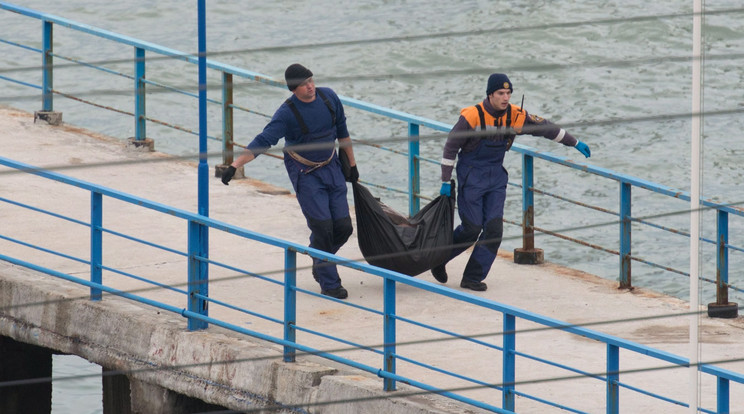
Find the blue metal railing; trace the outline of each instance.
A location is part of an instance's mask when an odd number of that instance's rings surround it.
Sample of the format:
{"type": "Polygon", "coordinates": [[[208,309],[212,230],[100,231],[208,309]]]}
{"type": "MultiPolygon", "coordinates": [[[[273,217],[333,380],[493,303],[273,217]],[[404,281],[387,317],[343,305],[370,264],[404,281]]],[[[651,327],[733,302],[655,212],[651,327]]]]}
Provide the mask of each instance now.
{"type": "MultiPolygon", "coordinates": [[[[689,237],[687,232],[656,224],[631,214],[633,188],[642,189],[671,198],[689,201],[689,193],[585,163],[579,163],[525,146],[516,144],[511,148],[522,156],[522,185],[510,183],[513,187],[521,187],[522,211],[520,220],[505,222],[522,227],[522,247],[515,250],[515,262],[520,263],[535,263],[541,260],[542,250],[535,247],[535,234],[539,233],[560,238],[600,251],[618,256],[618,281],[621,288],[632,288],[632,260],[650,267],[690,277],[688,273],[632,253],[632,225],[636,223],[652,228],[689,237]],[[594,209],[616,217],[619,233],[617,249],[594,244],[539,226],[535,221],[535,194],[594,209]],[[539,159],[617,182],[620,187],[617,212],[582,203],[535,187],[534,159],[539,159]]],[[[23,47],[43,55],[43,77],[41,86],[44,111],[52,110],[54,93],[73,99],[80,99],[53,88],[53,57],[64,58],[72,62],[88,65],[84,62],[53,53],[52,24],[115,42],[134,47],[134,67],[132,76],[114,73],[134,80],[134,107],[132,113],[111,108],[105,108],[134,116],[134,142],[146,140],[147,121],[193,134],[198,134],[186,128],[146,116],[146,85],[158,85],[178,93],[183,93],[195,98],[196,95],[146,79],[145,63],[149,54],[159,58],[177,59],[192,65],[198,64],[197,57],[164,47],[0,1],[0,9],[43,21],[42,49],[23,47]]],[[[407,193],[409,214],[413,215],[419,210],[422,199],[428,199],[421,191],[420,161],[435,162],[420,153],[419,136],[421,126],[440,132],[448,132],[451,125],[386,108],[344,96],[339,96],[345,105],[365,112],[404,122],[408,125],[408,175],[408,189],[400,190],[377,183],[366,183],[378,188],[407,193]]],[[[744,288],[733,283],[729,277],[729,252],[744,252],[744,248],[728,244],[729,216],[744,217],[744,209],[703,199],[701,206],[716,211],[716,235],[714,239],[703,239],[707,244],[715,245],[716,277],[701,277],[702,281],[712,283],[716,288],[716,305],[728,304],[729,289],[744,293],[744,288]]],[[[259,112],[235,104],[233,80],[235,76],[265,85],[285,89],[285,84],[264,75],[207,59],[205,66],[222,74],[222,102],[208,101],[222,107],[222,133],[223,165],[233,162],[234,137],[233,111],[237,109],[267,117],[259,112]]],[[[25,85],[29,83],[7,77],[2,79],[25,85]]],[[[19,47],[23,46],[9,40],[2,40],[7,44],[19,47]]],[[[84,101],[92,106],[97,103],[84,101]]],[[[89,65],[104,70],[97,65],[89,65]]]]}
{"type": "MultiPolygon", "coordinates": [[[[435,390],[453,398],[496,411],[500,409],[397,375],[395,362],[400,358],[395,349],[395,321],[415,322],[397,316],[394,304],[396,283],[402,283],[503,313],[504,319],[503,370],[502,374],[503,410],[513,409],[516,394],[548,403],[538,397],[518,392],[515,385],[516,369],[514,361],[517,356],[529,357],[515,350],[515,318],[521,318],[607,343],[607,375],[594,376],[607,383],[607,412],[617,412],[619,387],[634,388],[619,381],[617,353],[620,348],[648,355],[673,364],[685,366],[685,360],[622,340],[579,328],[502,305],[463,295],[423,282],[369,266],[344,262],[341,258],[301,246],[273,239],[190,213],[175,211],[171,208],[51,173],[35,171],[32,167],[4,160],[5,165],[91,191],[91,254],[89,260],[70,257],[65,258],[90,263],[91,281],[85,281],[9,257],[2,258],[91,287],[91,300],[100,300],[103,292],[115,292],[101,282],[102,270],[111,271],[154,283],[147,279],[105,266],[102,262],[102,234],[108,233],[127,238],[141,244],[162,249],[169,248],[103,228],[101,221],[103,197],[110,197],[181,218],[189,223],[189,242],[186,252],[177,252],[189,260],[188,303],[186,310],[121,292],[115,293],[184,315],[189,319],[189,329],[198,329],[210,323],[281,344],[285,347],[285,360],[294,360],[295,351],[317,352],[326,357],[377,374],[384,379],[384,389],[394,389],[395,381],[403,380],[426,390],[435,390]],[[329,260],[384,278],[385,303],[382,310],[363,309],[384,317],[384,346],[380,354],[385,358],[381,368],[370,367],[296,343],[296,331],[305,329],[296,324],[297,293],[316,294],[297,288],[295,269],[297,252],[329,260]],[[240,268],[208,259],[198,250],[201,226],[285,249],[285,312],[283,338],[278,338],[237,327],[209,318],[206,313],[206,304],[210,302],[224,306],[234,306],[209,296],[208,282],[191,277],[196,267],[208,264],[234,270],[240,268]]],[[[512,148],[522,156],[522,181],[521,186],[522,200],[522,252],[529,256],[537,253],[534,242],[535,232],[552,235],[619,256],[619,279],[621,288],[631,288],[631,260],[679,273],[684,273],[631,254],[631,224],[637,223],[689,237],[689,234],[633,217],[631,213],[632,188],[642,189],[671,198],[689,201],[689,193],[587,164],[578,163],[516,143],[512,148]],[[576,201],[552,194],[535,187],[534,159],[539,159],[617,182],[620,190],[618,212],[587,206],[618,217],[620,247],[617,251],[569,237],[537,226],[535,222],[535,193],[582,205],[576,201]]],[[[148,117],[146,113],[146,85],[164,85],[146,78],[145,64],[148,54],[176,59],[195,65],[198,58],[178,51],[0,1],[0,9],[42,21],[42,49],[23,46],[1,38],[3,43],[42,54],[42,86],[3,76],[1,79],[42,90],[42,110],[53,111],[53,94],[81,100],[53,88],[53,56],[80,64],[98,67],[53,53],[53,25],[134,47],[133,75],[129,76],[102,68],[105,73],[124,76],[134,80],[134,102],[135,140],[145,140],[147,121],[193,133],[185,128],[148,117]]],[[[422,199],[419,170],[421,161],[432,161],[419,153],[419,133],[422,126],[436,131],[449,132],[450,125],[341,96],[342,102],[352,108],[408,123],[409,210],[412,215],[418,210],[422,199]]],[[[273,87],[285,88],[284,84],[257,73],[207,60],[207,68],[222,73],[222,102],[210,101],[222,106],[223,163],[231,162],[233,143],[233,109],[261,114],[234,104],[233,76],[237,76],[273,87]]],[[[728,287],[742,291],[728,281],[728,253],[744,251],[728,242],[729,216],[743,216],[744,212],[739,208],[704,200],[701,205],[716,211],[717,234],[715,240],[704,240],[717,246],[717,273],[715,282],[717,289],[717,303],[728,303],[728,287]]],[[[712,367],[702,366],[701,371],[714,375],[719,381],[719,405],[728,400],[728,381],[741,382],[741,375],[712,367]]],[[[353,342],[309,330],[307,331],[349,344],[353,342]]],[[[24,242],[0,235],[3,239],[19,243],[24,242]]],[[[35,246],[46,253],[54,253],[49,249],[35,246]]],[[[262,315],[251,310],[241,309],[253,315],[262,315]]],[[[469,378],[475,384],[485,384],[477,379],[469,378]]],[[[421,363],[437,372],[436,367],[421,363]]],[[[440,333],[438,327],[426,326],[440,333]]],[[[274,322],[278,319],[263,315],[274,322]]],[[[177,88],[171,88],[179,93],[185,93],[177,88]]]]}
{"type": "MultiPolygon", "coordinates": [[[[688,360],[680,356],[462,292],[363,263],[354,262],[338,256],[250,231],[216,220],[42,169],[23,163],[0,157],[0,165],[91,192],[90,223],[30,205],[4,198],[0,201],[90,228],[90,260],[65,254],[38,246],[32,246],[45,253],[90,265],[90,280],[79,278],[18,258],[0,254],[0,259],[63,279],[90,287],[90,300],[102,300],[103,291],[184,316],[190,329],[211,324],[282,345],[285,361],[293,362],[297,351],[321,356],[377,375],[383,379],[385,390],[394,390],[399,381],[498,413],[515,412],[516,395],[573,412],[583,412],[568,406],[518,389],[517,357],[539,362],[606,383],[607,412],[618,413],[620,405],[619,390],[623,388],[673,404],[685,406],[682,402],[620,381],[619,350],[628,351],[670,364],[668,368],[688,366],[688,360]],[[104,233],[123,237],[146,246],[178,254],[197,264],[207,264],[247,274],[252,272],[200,256],[191,236],[184,251],[107,229],[102,223],[104,199],[112,199],[186,221],[189,233],[200,226],[282,249],[284,253],[284,278],[282,282],[256,275],[261,281],[282,285],[284,292],[284,315],[282,319],[274,318],[258,309],[244,309],[207,293],[207,281],[192,281],[189,275],[188,291],[166,286],[184,297],[185,308],[113,288],[102,281],[101,270],[113,271],[161,287],[167,287],[146,278],[120,271],[104,264],[101,238],[104,233]],[[399,354],[395,348],[399,343],[396,326],[398,321],[448,336],[453,340],[474,342],[502,353],[501,380],[472,378],[467,373],[442,369],[426,361],[424,357],[414,358],[399,354]],[[482,311],[500,312],[503,322],[500,346],[397,314],[395,306],[398,284],[408,285],[438,296],[447,297],[478,308],[477,314],[489,319],[482,311]],[[300,288],[296,285],[297,253],[313,257],[383,278],[383,309],[379,310],[326,297],[300,288]],[[532,322],[548,329],[557,329],[605,344],[607,372],[593,373],[518,350],[516,338],[521,334],[516,328],[516,320],[532,322]],[[298,293],[334,301],[382,317],[384,343],[380,346],[362,345],[351,340],[304,326],[297,318],[298,293]],[[454,391],[430,385],[431,374],[419,379],[398,373],[395,362],[399,360],[429,369],[433,372],[469,382],[474,387],[487,387],[502,392],[502,407],[465,397],[454,391]],[[283,325],[283,336],[279,337],[240,327],[226,321],[208,317],[205,306],[207,302],[241,311],[283,325]],[[296,331],[302,331],[357,349],[370,351],[383,358],[379,366],[366,364],[314,347],[311,340],[297,341],[296,331]]],[[[727,407],[730,399],[730,381],[744,385],[744,375],[703,363],[699,368],[700,372],[714,376],[719,384],[717,394],[719,407],[727,407]]],[[[5,235],[0,235],[5,240],[26,245],[21,240],[5,235]]],[[[486,354],[474,358],[487,360],[486,354]]]]}

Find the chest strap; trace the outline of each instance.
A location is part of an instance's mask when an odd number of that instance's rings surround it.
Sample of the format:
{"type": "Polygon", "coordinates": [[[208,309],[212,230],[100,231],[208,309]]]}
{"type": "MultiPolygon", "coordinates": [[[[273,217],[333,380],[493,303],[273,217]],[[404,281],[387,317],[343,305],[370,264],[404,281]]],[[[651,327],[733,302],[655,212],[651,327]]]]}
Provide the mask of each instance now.
{"type": "MultiPolygon", "coordinates": [[[[511,119],[511,105],[509,104],[505,112],[506,118],[505,125],[501,125],[501,121],[503,117],[498,117],[495,121],[495,126],[500,127],[511,127],[512,124],[511,119]]],[[[486,124],[484,111],[481,104],[477,104],[476,107],[477,108],[480,120],[481,130],[486,131],[486,124]]],[[[507,144],[506,148],[507,152],[511,147],[515,138],[515,134],[504,134],[504,138],[507,140],[507,144]]]]}

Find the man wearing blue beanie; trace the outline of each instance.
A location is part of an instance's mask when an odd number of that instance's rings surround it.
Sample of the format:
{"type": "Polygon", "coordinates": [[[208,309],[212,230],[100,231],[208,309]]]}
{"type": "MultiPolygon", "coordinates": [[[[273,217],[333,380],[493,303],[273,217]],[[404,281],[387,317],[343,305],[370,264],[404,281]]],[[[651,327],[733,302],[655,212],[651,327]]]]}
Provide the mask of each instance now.
{"type": "MultiPolygon", "coordinates": [[[[514,88],[506,74],[494,73],[488,79],[485,99],[476,105],[462,109],[460,117],[450,132],[444,147],[441,168],[442,187],[439,194],[450,195],[452,173],[456,166],[458,184],[457,201],[461,224],[454,230],[453,251],[449,260],[457,256],[477,241],[464,271],[460,287],[484,292],[488,287],[483,281],[487,276],[498,251],[503,233],[503,213],[509,172],[503,166],[504,154],[509,150],[516,135],[525,134],[540,136],[576,149],[587,158],[591,154],[588,146],[558,126],[509,103],[514,88]]],[[[446,262],[432,268],[433,277],[441,283],[447,283],[446,262]]]]}

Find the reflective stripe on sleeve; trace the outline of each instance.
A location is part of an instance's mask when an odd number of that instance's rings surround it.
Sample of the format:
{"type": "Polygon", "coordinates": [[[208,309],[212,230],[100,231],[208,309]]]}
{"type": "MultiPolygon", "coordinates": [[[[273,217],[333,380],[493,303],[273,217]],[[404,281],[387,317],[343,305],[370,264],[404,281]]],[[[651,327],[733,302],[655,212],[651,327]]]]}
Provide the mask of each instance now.
{"type": "Polygon", "coordinates": [[[455,162],[455,160],[454,159],[450,159],[442,158],[441,160],[441,164],[445,166],[454,166],[455,162]]]}
{"type": "Polygon", "coordinates": [[[561,128],[558,135],[552,140],[560,143],[565,135],[566,133],[566,131],[565,130],[561,128]]]}

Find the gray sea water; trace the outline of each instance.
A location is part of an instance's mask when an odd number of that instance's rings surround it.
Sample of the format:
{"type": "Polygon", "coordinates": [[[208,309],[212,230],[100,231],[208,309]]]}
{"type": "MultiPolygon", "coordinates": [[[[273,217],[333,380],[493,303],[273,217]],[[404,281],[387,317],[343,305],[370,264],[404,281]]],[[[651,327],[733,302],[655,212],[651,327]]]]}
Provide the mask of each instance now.
{"type": "MultiPolygon", "coordinates": [[[[562,125],[592,148],[591,164],[685,191],[690,191],[692,52],[692,0],[641,0],[465,1],[417,0],[240,2],[213,0],[207,2],[207,43],[212,59],[282,80],[285,66],[299,61],[313,70],[317,84],[334,88],[339,94],[453,125],[461,108],[482,100],[488,73],[507,72],[515,86],[513,103],[523,100],[525,109],[562,125]]],[[[704,45],[703,197],[726,203],[743,202],[744,156],[744,11],[740,0],[720,0],[705,2],[704,45]]],[[[189,53],[197,51],[197,3],[177,0],[110,2],[90,0],[26,0],[17,4],[189,53]]],[[[618,184],[537,161],[535,186],[617,212],[618,184]]],[[[131,111],[131,80],[106,80],[104,84],[91,71],[76,67],[55,70],[55,89],[131,111]]],[[[536,242],[548,261],[569,265],[610,279],[617,279],[618,257],[554,238],[540,236],[536,242]]],[[[633,226],[633,254],[689,272],[689,239],[633,226]]],[[[63,112],[65,121],[125,139],[133,135],[133,119],[115,116],[75,101],[57,98],[54,109],[63,112]]],[[[609,223],[616,217],[538,196],[536,225],[554,230],[609,223]]],[[[131,59],[132,49],[74,34],[60,27],[55,28],[55,53],[93,61],[131,59]]],[[[351,138],[385,142],[389,146],[405,150],[407,125],[347,109],[351,138]]],[[[667,215],[652,220],[666,226],[689,230],[688,204],[637,190],[633,191],[633,216],[667,215]]],[[[361,178],[405,189],[405,160],[393,154],[381,154],[357,146],[361,178]]],[[[149,87],[148,115],[197,130],[196,99],[183,95],[157,92],[149,87]]],[[[688,299],[689,278],[633,263],[633,283],[688,299]]],[[[0,43],[0,69],[2,74],[39,84],[37,55],[0,43]]],[[[269,116],[287,95],[286,91],[239,81],[238,104],[269,116]]],[[[41,23],[0,11],[0,37],[39,47],[41,23]]],[[[148,124],[148,135],[156,140],[157,150],[180,155],[193,154],[197,148],[196,136],[148,124]]],[[[179,87],[194,87],[195,69],[170,60],[148,63],[148,78],[179,87]]],[[[31,111],[40,109],[39,90],[1,81],[0,102],[31,111]]],[[[282,164],[266,158],[247,165],[247,175],[289,188],[282,164]]],[[[568,232],[572,236],[616,250],[619,231],[616,224],[568,232]]],[[[246,145],[267,121],[265,115],[236,115],[236,141],[246,145]]],[[[576,150],[524,135],[516,142],[581,161],[576,150]]],[[[421,154],[438,161],[445,136],[422,128],[421,154]]],[[[422,190],[433,197],[438,192],[439,166],[423,163],[422,190]]],[[[730,283],[744,287],[741,252],[730,254],[730,283]]],[[[730,244],[742,246],[743,219],[730,217],[730,244]]],[[[514,189],[507,204],[507,220],[520,221],[520,199],[514,189]]],[[[715,280],[715,256],[709,247],[703,254],[703,276],[715,280]]],[[[100,407],[75,405],[75,410],[55,402],[54,413],[96,413],[100,407]]],[[[509,250],[522,244],[515,226],[507,226],[503,248],[509,250]]],[[[520,182],[520,157],[512,153],[505,161],[514,181],[520,182]]],[[[407,212],[405,197],[381,192],[384,202],[407,212]]],[[[703,237],[715,237],[714,215],[704,213],[703,237]]],[[[217,108],[210,109],[210,135],[219,136],[217,108]]],[[[703,283],[701,304],[714,300],[712,285],[703,283]]],[[[106,65],[131,74],[131,62],[106,65]]],[[[731,291],[731,301],[744,302],[742,296],[731,291]]],[[[210,98],[220,99],[218,88],[210,90],[210,98]]],[[[219,78],[213,73],[207,81],[217,86],[219,78]]],[[[213,141],[209,152],[219,152],[220,145],[213,141]]]]}

